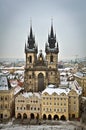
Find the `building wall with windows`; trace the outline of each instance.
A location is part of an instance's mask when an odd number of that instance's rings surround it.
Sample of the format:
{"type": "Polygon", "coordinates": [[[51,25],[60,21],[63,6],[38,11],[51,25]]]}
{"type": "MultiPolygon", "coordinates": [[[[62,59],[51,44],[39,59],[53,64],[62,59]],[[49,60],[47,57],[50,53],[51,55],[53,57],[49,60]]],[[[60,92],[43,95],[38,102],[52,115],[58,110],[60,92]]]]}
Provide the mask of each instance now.
{"type": "Polygon", "coordinates": [[[78,91],[73,90],[73,89],[71,90],[67,88],[65,89],[58,88],[54,88],[52,84],[52,86],[50,85],[49,84],[48,88],[45,89],[42,93],[42,118],[45,119],[55,119],[59,120],[59,119],[63,120],[67,120],[73,118],[78,118],[79,116],[79,100],[80,96],[78,92],[78,91]]]}
{"type": "Polygon", "coordinates": [[[80,98],[78,93],[74,90],[71,90],[68,95],[69,100],[68,103],[69,115],[69,119],[72,118],[78,118],[80,113],[79,111],[80,105],[79,101],[80,103],[80,99],[78,98],[80,98]]]}
{"type": "Polygon", "coordinates": [[[40,119],[41,117],[41,104],[40,93],[33,93],[29,92],[27,93],[28,92],[24,93],[22,95],[22,93],[15,98],[15,116],[16,118],[20,118],[25,119],[25,118],[34,119],[40,119]]]}
{"type": "Polygon", "coordinates": [[[60,95],[59,95],[56,93],[55,92],[51,95],[49,95],[49,94],[45,92],[42,96],[42,118],[45,119],[52,119],[56,120],[57,119],[58,120],[63,118],[68,120],[68,96],[63,93],[60,95]]]}
{"type": "Polygon", "coordinates": [[[15,102],[15,116],[16,118],[20,118],[25,119],[23,118],[36,119],[47,119],[52,120],[50,119],[59,120],[67,120],[73,118],[78,118],[79,116],[79,100],[80,96],[78,92],[78,91],[72,89],[66,88],[67,89],[61,88],[56,88],[55,85],[48,85],[46,89],[40,94],[41,93],[35,93],[30,92],[21,94],[16,97],[15,102]]]}
{"type": "Polygon", "coordinates": [[[86,72],[76,72],[78,73],[74,74],[75,80],[77,80],[77,81],[82,88],[82,95],[86,97],[86,72]]]}
{"type": "Polygon", "coordinates": [[[0,91],[0,119],[6,119],[12,117],[14,113],[14,97],[13,90],[10,90],[6,91],[0,91]]]}
{"type": "Polygon", "coordinates": [[[13,116],[14,112],[14,91],[9,84],[7,78],[5,76],[1,76],[0,74],[0,118],[1,120],[6,119],[7,119],[13,116]]]}

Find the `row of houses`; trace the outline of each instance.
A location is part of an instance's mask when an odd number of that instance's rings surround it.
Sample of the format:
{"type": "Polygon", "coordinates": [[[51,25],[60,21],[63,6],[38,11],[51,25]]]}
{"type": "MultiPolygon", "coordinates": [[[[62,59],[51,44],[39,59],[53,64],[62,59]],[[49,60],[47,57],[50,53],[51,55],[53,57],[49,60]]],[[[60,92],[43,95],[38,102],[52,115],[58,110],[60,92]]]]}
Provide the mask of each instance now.
{"type": "Polygon", "coordinates": [[[15,118],[19,118],[23,119],[27,118],[32,119],[58,119],[56,120],[62,119],[67,120],[73,118],[78,118],[80,115],[80,111],[79,111],[81,94],[82,91],[80,86],[79,88],[79,85],[76,80],[71,82],[70,82],[69,86],[67,83],[67,85],[63,84],[58,87],[58,88],[54,85],[50,84],[52,85],[45,86],[47,87],[41,92],[25,92],[23,88],[19,86],[18,85],[15,81],[14,83],[16,84],[16,88],[14,84],[10,86],[9,80],[7,80],[6,76],[4,76],[0,75],[0,119],[7,119],[12,117],[15,116],[15,118]]]}
{"type": "Polygon", "coordinates": [[[79,112],[81,92],[77,90],[66,88],[56,88],[55,85],[48,85],[45,90],[41,93],[31,92],[26,92],[22,93],[15,98],[15,117],[17,118],[26,119],[24,118],[35,119],[47,119],[51,120],[52,119],[57,120],[61,119],[62,120],[68,120],[72,118],[79,118],[80,112],[79,112]]]}

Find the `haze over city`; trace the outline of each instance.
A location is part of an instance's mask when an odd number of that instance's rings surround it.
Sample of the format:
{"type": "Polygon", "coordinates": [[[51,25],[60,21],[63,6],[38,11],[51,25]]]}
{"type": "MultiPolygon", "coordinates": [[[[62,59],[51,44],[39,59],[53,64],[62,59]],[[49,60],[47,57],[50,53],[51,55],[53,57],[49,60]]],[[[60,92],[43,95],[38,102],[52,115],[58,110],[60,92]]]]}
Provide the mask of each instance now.
{"type": "Polygon", "coordinates": [[[72,58],[79,57],[85,57],[86,55],[85,50],[86,52],[86,4],[86,0],[59,0],[14,0],[2,0],[4,1],[0,1],[0,58],[25,58],[24,52],[25,42],[26,41],[27,43],[27,38],[29,34],[30,26],[30,19],[32,19],[32,24],[33,32],[35,36],[35,40],[39,47],[38,50],[42,49],[44,54],[45,50],[45,43],[47,42],[48,38],[48,33],[50,33],[51,23],[51,18],[53,18],[53,25],[56,35],[59,46],[59,51],[60,51],[59,55],[59,59],[72,58]]]}

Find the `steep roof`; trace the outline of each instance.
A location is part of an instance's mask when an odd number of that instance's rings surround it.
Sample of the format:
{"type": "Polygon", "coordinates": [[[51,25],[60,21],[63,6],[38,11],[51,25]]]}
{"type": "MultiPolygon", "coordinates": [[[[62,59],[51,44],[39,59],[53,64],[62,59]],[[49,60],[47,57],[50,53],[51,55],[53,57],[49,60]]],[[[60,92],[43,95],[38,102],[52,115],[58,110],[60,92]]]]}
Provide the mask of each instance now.
{"type": "Polygon", "coordinates": [[[9,82],[6,76],[2,75],[0,75],[0,90],[9,90],[11,87],[9,82]]]}

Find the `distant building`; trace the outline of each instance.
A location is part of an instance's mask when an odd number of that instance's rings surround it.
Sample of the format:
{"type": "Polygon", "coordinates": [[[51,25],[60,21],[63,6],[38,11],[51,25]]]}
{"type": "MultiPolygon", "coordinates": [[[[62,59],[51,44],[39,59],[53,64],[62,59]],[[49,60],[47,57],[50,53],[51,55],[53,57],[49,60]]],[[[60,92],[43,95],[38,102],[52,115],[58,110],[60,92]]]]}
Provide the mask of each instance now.
{"type": "Polygon", "coordinates": [[[25,72],[24,83],[25,90],[28,91],[36,92],[43,91],[49,83],[50,84],[55,84],[58,88],[58,86],[60,82],[60,78],[58,70],[58,55],[59,51],[58,42],[56,40],[56,34],[54,34],[53,28],[53,24],[51,24],[51,31],[49,36],[48,34],[48,43],[46,43],[45,48],[46,55],[45,59],[41,50],[39,54],[37,57],[38,49],[38,48],[35,42],[35,36],[33,34],[32,29],[32,25],[30,28],[30,36],[29,34],[27,44],[25,44],[25,48],[26,62],[25,72]]]}
{"type": "Polygon", "coordinates": [[[14,114],[14,92],[13,88],[11,88],[10,84],[6,77],[4,75],[0,75],[0,120],[11,118],[14,114]]]}
{"type": "Polygon", "coordinates": [[[82,95],[86,97],[86,72],[81,71],[83,72],[78,72],[75,74],[74,75],[75,78],[79,84],[82,88],[82,95]]]}

